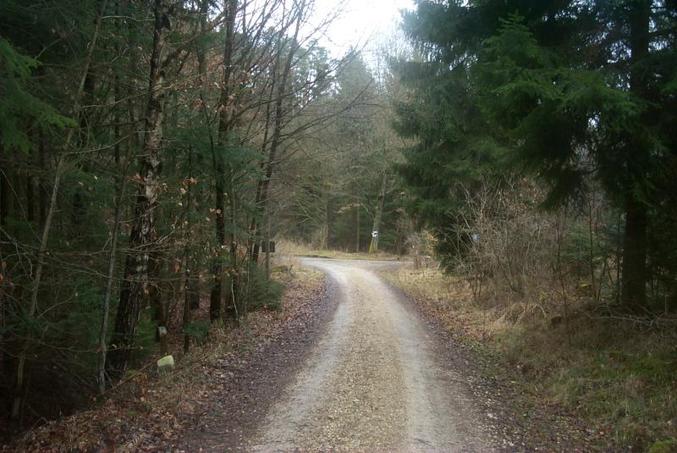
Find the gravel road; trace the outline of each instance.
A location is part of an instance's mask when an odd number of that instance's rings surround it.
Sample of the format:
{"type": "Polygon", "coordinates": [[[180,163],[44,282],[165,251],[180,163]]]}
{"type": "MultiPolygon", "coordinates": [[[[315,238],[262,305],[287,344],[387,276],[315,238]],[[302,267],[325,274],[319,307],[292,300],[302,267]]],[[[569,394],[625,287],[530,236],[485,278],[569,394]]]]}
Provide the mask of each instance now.
{"type": "Polygon", "coordinates": [[[338,303],[334,316],[298,373],[261,421],[258,430],[248,442],[257,451],[322,450],[485,451],[492,449],[473,404],[471,394],[461,374],[442,359],[435,336],[426,332],[425,326],[400,294],[382,281],[376,272],[384,267],[398,264],[389,262],[331,260],[305,258],[303,264],[320,270],[328,274],[331,293],[338,303]]]}

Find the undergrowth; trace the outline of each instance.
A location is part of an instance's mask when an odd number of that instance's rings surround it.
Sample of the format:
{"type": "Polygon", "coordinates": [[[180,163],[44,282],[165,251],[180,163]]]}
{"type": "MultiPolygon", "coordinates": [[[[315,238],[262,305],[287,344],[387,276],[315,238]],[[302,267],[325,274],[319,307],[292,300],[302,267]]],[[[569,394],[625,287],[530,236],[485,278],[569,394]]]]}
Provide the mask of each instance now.
{"type": "MultiPolygon", "coordinates": [[[[324,276],[318,272],[301,269],[296,277],[275,275],[274,282],[278,291],[275,309],[262,309],[253,312],[236,327],[226,327],[223,323],[213,325],[203,318],[194,320],[185,330],[170,331],[169,350],[176,356],[176,366],[170,374],[159,375],[154,365],[159,352],[149,336],[146,362],[139,361],[138,368],[130,371],[112,388],[87,410],[44,423],[18,436],[5,446],[0,441],[0,451],[157,451],[159,443],[176,444],[186,429],[195,429],[192,424],[202,416],[205,407],[222,395],[222,381],[228,378],[227,370],[241,367],[248,351],[254,351],[279,333],[285,324],[306,313],[315,300],[313,294],[324,286],[324,276]],[[193,340],[189,354],[182,353],[183,333],[188,333],[193,340]]],[[[207,315],[204,297],[202,315],[207,315]]],[[[263,299],[259,298],[261,309],[266,306],[263,299]]]]}
{"type": "Polygon", "coordinates": [[[554,410],[561,410],[584,420],[609,443],[605,448],[617,448],[657,452],[677,452],[677,329],[674,324],[658,327],[631,319],[598,317],[581,303],[572,306],[569,318],[561,319],[526,303],[473,303],[471,292],[464,280],[446,276],[434,269],[418,271],[402,269],[386,277],[406,292],[428,313],[438,318],[444,327],[464,340],[480,346],[498,361],[497,365],[521,386],[528,398],[543,401],[554,410]],[[515,317],[516,306],[522,315],[515,317]]]}

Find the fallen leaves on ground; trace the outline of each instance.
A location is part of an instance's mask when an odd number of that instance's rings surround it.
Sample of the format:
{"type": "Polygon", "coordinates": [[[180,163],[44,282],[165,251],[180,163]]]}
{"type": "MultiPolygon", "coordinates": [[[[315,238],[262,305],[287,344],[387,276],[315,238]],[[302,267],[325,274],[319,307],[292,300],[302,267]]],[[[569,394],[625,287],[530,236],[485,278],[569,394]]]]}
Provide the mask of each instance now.
{"type": "Polygon", "coordinates": [[[46,452],[69,451],[156,451],[178,443],[184,432],[194,430],[197,422],[214,401],[224,397],[224,386],[235,377],[235,370],[245,367],[257,351],[277,340],[281,333],[291,325],[304,323],[311,315],[325,287],[324,278],[320,273],[303,270],[288,282],[280,310],[262,310],[251,314],[243,324],[233,329],[213,329],[206,344],[192,349],[188,355],[180,355],[181,335],[174,335],[171,348],[178,360],[176,370],[165,376],[157,376],[154,367],[154,360],[143,370],[130,371],[121,384],[107,393],[105,400],[92,409],[49,423],[27,432],[12,444],[1,447],[0,451],[37,451],[46,452]]]}

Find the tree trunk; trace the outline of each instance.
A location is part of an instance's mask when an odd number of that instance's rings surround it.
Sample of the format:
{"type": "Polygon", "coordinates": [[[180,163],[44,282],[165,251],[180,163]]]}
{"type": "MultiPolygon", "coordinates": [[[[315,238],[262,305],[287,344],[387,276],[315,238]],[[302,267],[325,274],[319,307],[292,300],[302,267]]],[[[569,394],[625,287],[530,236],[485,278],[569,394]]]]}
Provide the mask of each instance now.
{"type": "Polygon", "coordinates": [[[215,229],[217,249],[215,253],[215,261],[212,266],[213,283],[210,295],[210,304],[209,309],[210,319],[213,323],[221,317],[223,277],[223,249],[226,245],[225,232],[225,200],[224,193],[225,189],[223,156],[217,154],[216,148],[212,147],[212,162],[214,170],[215,225],[215,229]]]}
{"type": "MultiPolygon", "coordinates": [[[[190,268],[188,264],[188,257],[187,253],[184,253],[183,263],[184,275],[184,285],[183,289],[184,293],[183,320],[182,320],[184,336],[183,351],[184,353],[188,353],[190,348],[190,336],[187,330],[191,322],[191,298],[190,294],[191,288],[190,282],[191,276],[190,268]]],[[[188,247],[186,244],[186,250],[188,247]]]]}
{"type": "Polygon", "coordinates": [[[271,254],[271,249],[270,245],[271,239],[271,217],[269,212],[266,212],[266,218],[267,222],[266,229],[266,233],[264,239],[266,245],[265,252],[265,267],[266,277],[269,281],[271,277],[271,268],[270,264],[271,254]]]}
{"type": "Polygon", "coordinates": [[[381,188],[379,194],[373,223],[371,243],[370,242],[369,253],[376,253],[379,251],[379,247],[380,227],[381,223],[385,197],[387,185],[387,172],[384,171],[383,175],[382,180],[381,188]]]}
{"type": "MultiPolygon", "coordinates": [[[[249,228],[248,246],[247,253],[252,263],[257,264],[259,252],[258,230],[259,220],[256,215],[253,214],[249,228]]],[[[268,139],[272,114],[270,102],[266,103],[266,112],[265,116],[263,142],[261,149],[262,154],[265,154],[268,146],[268,139]]],[[[276,59],[272,69],[271,74],[270,99],[273,99],[276,88],[279,58],[276,59]]],[[[255,207],[259,206],[262,199],[263,179],[258,179],[255,200],[255,207]]],[[[262,159],[260,166],[261,173],[265,171],[266,164],[262,159]]]]}
{"type": "MultiPolygon", "coordinates": [[[[297,16],[294,33],[277,89],[274,112],[274,123],[268,157],[264,167],[264,176],[259,182],[260,188],[257,192],[255,218],[252,223],[253,228],[250,234],[254,238],[254,242],[251,259],[253,263],[258,263],[259,245],[261,237],[260,228],[264,215],[267,210],[269,195],[270,184],[277,159],[281,142],[282,124],[283,118],[285,114],[284,109],[284,104],[285,92],[293,64],[294,57],[299,47],[298,38],[303,20],[303,11],[305,7],[305,1],[301,1],[298,6],[297,16]]],[[[279,54],[277,58],[282,58],[279,54]]]]}
{"type": "Polygon", "coordinates": [[[148,294],[150,305],[156,314],[155,319],[156,323],[155,332],[156,332],[155,341],[159,344],[161,357],[167,355],[168,351],[168,341],[169,299],[162,297],[161,289],[158,284],[161,280],[162,262],[156,250],[150,253],[149,270],[149,276],[148,280],[149,294],[148,294]]]}
{"type": "Polygon", "coordinates": [[[184,304],[183,307],[183,322],[184,340],[183,349],[184,353],[188,353],[190,346],[190,336],[187,330],[191,321],[191,294],[191,269],[192,265],[190,257],[190,230],[191,226],[189,222],[191,207],[192,209],[192,147],[188,147],[188,177],[186,185],[186,203],[184,217],[184,247],[182,260],[184,304]]]}
{"type": "MultiPolygon", "coordinates": [[[[215,182],[214,186],[215,194],[215,209],[216,219],[215,223],[217,243],[217,257],[212,269],[213,283],[210,299],[210,319],[214,321],[220,318],[222,309],[224,272],[223,267],[223,254],[227,246],[225,226],[225,193],[226,173],[223,155],[223,149],[228,145],[232,124],[232,115],[233,103],[231,97],[231,81],[233,69],[232,65],[235,31],[235,22],[239,0],[225,0],[224,8],[226,12],[225,27],[225,36],[223,60],[223,75],[219,105],[218,152],[213,148],[213,161],[215,182]]],[[[231,262],[234,239],[234,230],[231,234],[231,262]]],[[[203,7],[207,6],[209,2],[204,2],[203,7]]]]}
{"type": "Polygon", "coordinates": [[[35,200],[34,193],[35,179],[31,172],[30,168],[26,173],[26,177],[25,181],[26,185],[26,219],[29,223],[33,223],[35,219],[34,210],[35,200]]]}
{"type": "MultiPolygon", "coordinates": [[[[646,293],[647,271],[646,261],[647,253],[647,209],[641,198],[637,193],[642,191],[637,189],[644,186],[644,160],[648,152],[646,143],[639,137],[631,137],[632,149],[629,150],[628,165],[629,178],[626,196],[625,209],[626,213],[622,276],[622,304],[632,311],[638,311],[646,306],[646,293]]],[[[631,68],[630,89],[637,97],[647,98],[647,85],[643,71],[640,66],[643,59],[647,58],[649,51],[649,28],[651,4],[652,0],[635,0],[631,5],[630,22],[631,68]]]]}
{"type": "Polygon", "coordinates": [[[238,258],[237,254],[236,219],[236,190],[233,179],[233,173],[231,168],[230,176],[229,197],[230,229],[231,227],[230,238],[230,290],[228,296],[229,303],[227,312],[232,318],[236,320],[245,315],[245,310],[238,309],[240,301],[238,296],[240,289],[240,279],[238,258]]]}
{"type": "Polygon", "coordinates": [[[150,68],[147,109],[146,113],[144,143],[141,158],[140,180],[134,210],[134,221],[130,237],[130,252],[126,258],[124,275],[114,330],[111,342],[112,348],[109,355],[107,366],[111,378],[120,378],[125,372],[134,347],[136,330],[142,305],[146,301],[149,289],[149,267],[152,249],[156,240],[154,216],[160,190],[159,176],[161,143],[163,135],[162,127],[164,96],[164,72],[162,54],[166,39],[169,9],[168,0],[154,0],[154,35],[150,68]]]}
{"type": "Polygon", "coordinates": [[[2,276],[0,279],[0,380],[5,381],[11,379],[10,370],[13,368],[10,366],[11,362],[9,351],[9,342],[10,334],[7,328],[7,322],[10,312],[10,305],[11,301],[7,295],[9,288],[7,270],[3,265],[5,255],[2,246],[0,242],[0,275],[2,276]]]}
{"type": "MultiPolygon", "coordinates": [[[[114,202],[114,208],[111,247],[109,257],[107,278],[102,311],[99,339],[98,384],[100,395],[105,392],[108,380],[106,374],[106,362],[108,345],[107,341],[110,313],[110,304],[112,299],[114,288],[116,263],[118,258],[118,239],[120,226],[122,219],[122,205],[125,187],[125,177],[121,162],[120,149],[121,131],[120,127],[121,121],[121,110],[118,104],[122,98],[120,78],[117,68],[114,68],[114,102],[115,106],[114,119],[115,125],[113,129],[114,137],[114,159],[117,172],[114,182],[116,190],[116,196],[114,202]]],[[[121,19],[116,19],[115,25],[116,31],[120,32],[121,19]]],[[[115,2],[115,14],[120,15],[119,2],[115,2]]],[[[116,44],[116,52],[121,51],[116,44]]]]}
{"type": "Polygon", "coordinates": [[[640,202],[634,199],[633,195],[628,195],[626,202],[625,234],[623,244],[622,293],[622,304],[632,311],[637,311],[646,306],[646,261],[647,245],[646,241],[647,223],[646,207],[640,202]]]}
{"type": "Polygon", "coordinates": [[[115,266],[117,259],[117,248],[118,244],[119,228],[121,221],[122,208],[121,206],[124,193],[124,179],[121,175],[116,178],[117,194],[114,209],[114,214],[113,227],[111,233],[112,237],[109,257],[106,289],[103,302],[101,323],[99,335],[98,385],[100,394],[104,393],[107,385],[106,372],[107,344],[107,337],[109,322],[110,304],[113,292],[113,286],[115,279],[115,266]]]}

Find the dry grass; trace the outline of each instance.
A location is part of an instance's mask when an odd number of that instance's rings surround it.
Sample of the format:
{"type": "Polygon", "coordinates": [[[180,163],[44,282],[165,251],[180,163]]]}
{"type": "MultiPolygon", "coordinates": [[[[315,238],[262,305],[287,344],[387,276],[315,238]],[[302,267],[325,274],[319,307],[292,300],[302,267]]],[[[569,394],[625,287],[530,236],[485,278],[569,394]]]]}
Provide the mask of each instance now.
{"type": "Polygon", "coordinates": [[[390,261],[399,259],[398,256],[383,252],[371,254],[365,253],[353,253],[336,250],[330,250],[326,249],[320,250],[312,248],[310,245],[284,239],[278,241],[276,245],[276,256],[281,257],[317,257],[335,259],[362,260],[383,260],[390,261]]]}
{"type": "Polygon", "coordinates": [[[555,410],[568,412],[584,419],[608,444],[604,447],[643,450],[653,447],[656,452],[677,451],[677,329],[674,324],[670,327],[650,327],[636,321],[596,317],[582,302],[571,302],[571,316],[567,319],[554,318],[529,301],[483,304],[474,302],[469,285],[463,279],[446,276],[434,269],[414,270],[405,268],[390,274],[386,277],[415,299],[424,311],[435,316],[451,332],[460,338],[478,345],[498,361],[497,368],[506,371],[506,379],[516,380],[523,386],[524,394],[555,410]]]}
{"type": "Polygon", "coordinates": [[[470,286],[464,278],[445,275],[436,268],[424,268],[420,270],[415,270],[407,266],[385,274],[386,279],[402,289],[416,301],[426,313],[434,315],[444,326],[448,331],[462,331],[464,339],[473,342],[480,342],[497,335],[511,328],[512,324],[506,321],[506,316],[495,306],[481,309],[473,300],[473,296],[470,286]]]}

